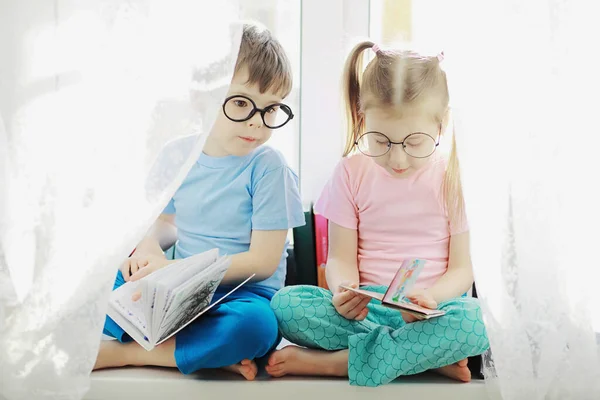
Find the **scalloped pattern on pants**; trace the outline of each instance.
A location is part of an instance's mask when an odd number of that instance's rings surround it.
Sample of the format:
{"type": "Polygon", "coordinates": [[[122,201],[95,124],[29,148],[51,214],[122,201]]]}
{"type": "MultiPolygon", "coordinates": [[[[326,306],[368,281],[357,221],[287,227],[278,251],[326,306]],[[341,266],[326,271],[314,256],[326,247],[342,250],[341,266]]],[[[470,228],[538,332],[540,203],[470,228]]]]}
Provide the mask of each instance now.
{"type": "MultiPolygon", "coordinates": [[[[348,372],[350,384],[362,386],[378,386],[391,381],[400,376],[416,374],[455,363],[466,358],[481,354],[487,350],[489,345],[478,300],[474,298],[462,297],[440,303],[439,308],[447,311],[444,316],[425,321],[418,321],[406,324],[398,311],[383,306],[379,301],[373,300],[368,304],[369,312],[367,318],[362,321],[349,320],[338,314],[333,305],[331,292],[314,286],[292,286],[281,289],[272,299],[271,306],[276,316],[281,333],[287,340],[303,346],[331,351],[349,349],[348,372]]],[[[384,293],[387,288],[383,286],[372,286],[365,289],[384,293]]]]}

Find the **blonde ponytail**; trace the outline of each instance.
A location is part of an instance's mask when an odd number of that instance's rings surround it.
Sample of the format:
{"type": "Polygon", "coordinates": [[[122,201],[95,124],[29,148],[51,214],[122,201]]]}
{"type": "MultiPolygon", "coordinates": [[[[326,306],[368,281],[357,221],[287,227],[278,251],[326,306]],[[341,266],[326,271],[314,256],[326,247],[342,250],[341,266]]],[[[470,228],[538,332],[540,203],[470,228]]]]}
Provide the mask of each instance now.
{"type": "Polygon", "coordinates": [[[360,100],[360,90],[362,79],[363,53],[366,49],[370,49],[375,43],[368,41],[364,41],[355,46],[351,52],[345,64],[343,79],[343,89],[346,113],[347,128],[345,149],[343,155],[346,156],[352,152],[358,134],[364,129],[364,119],[362,116],[360,100]]]}
{"type": "Polygon", "coordinates": [[[453,126],[452,139],[452,145],[447,167],[444,178],[442,191],[447,209],[451,230],[460,227],[465,216],[464,201],[460,176],[460,169],[456,146],[456,141],[453,126]]]}

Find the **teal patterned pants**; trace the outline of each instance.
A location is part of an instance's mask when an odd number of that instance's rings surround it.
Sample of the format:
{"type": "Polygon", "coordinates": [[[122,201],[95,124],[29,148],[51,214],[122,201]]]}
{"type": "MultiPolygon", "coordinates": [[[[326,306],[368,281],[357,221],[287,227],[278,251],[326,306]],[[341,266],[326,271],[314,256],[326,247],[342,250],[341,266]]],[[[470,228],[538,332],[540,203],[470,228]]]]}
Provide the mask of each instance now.
{"type": "MultiPolygon", "coordinates": [[[[488,349],[489,344],[477,299],[464,297],[440,303],[439,308],[447,311],[444,316],[425,321],[418,321],[406,324],[398,311],[382,306],[379,301],[373,300],[368,304],[369,312],[367,318],[362,321],[348,320],[338,314],[332,303],[332,292],[313,286],[292,286],[281,289],[272,299],[271,306],[276,316],[282,335],[291,342],[307,347],[328,350],[349,349],[348,374],[351,385],[376,386],[390,382],[399,376],[415,374],[452,364],[468,357],[481,354],[488,349]]],[[[372,286],[364,289],[385,293],[386,287],[372,286]]]]}

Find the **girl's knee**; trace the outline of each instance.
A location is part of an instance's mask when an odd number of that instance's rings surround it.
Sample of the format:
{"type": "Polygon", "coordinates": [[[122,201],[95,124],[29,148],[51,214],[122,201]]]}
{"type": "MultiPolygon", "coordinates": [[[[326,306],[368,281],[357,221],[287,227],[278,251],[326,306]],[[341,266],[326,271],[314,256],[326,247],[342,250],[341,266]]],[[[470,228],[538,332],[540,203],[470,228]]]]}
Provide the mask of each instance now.
{"type": "Polygon", "coordinates": [[[291,309],[298,307],[303,307],[303,300],[314,297],[315,291],[321,289],[316,287],[304,285],[298,285],[296,286],[288,286],[281,289],[275,294],[271,300],[270,305],[278,321],[281,322],[284,315],[291,314],[291,309]]]}
{"type": "Polygon", "coordinates": [[[448,319],[448,327],[452,329],[458,342],[462,343],[462,350],[469,356],[473,356],[478,355],[486,351],[489,347],[489,343],[480,305],[479,300],[475,298],[459,298],[446,303],[444,307],[446,311],[448,319]]]}
{"type": "Polygon", "coordinates": [[[281,289],[274,294],[270,302],[271,309],[275,311],[283,305],[289,302],[290,296],[294,295],[295,286],[288,286],[281,289]]]}
{"type": "Polygon", "coordinates": [[[271,300],[270,305],[277,322],[279,325],[286,319],[285,316],[290,314],[289,309],[291,303],[291,299],[298,295],[297,290],[295,286],[290,286],[283,288],[276,293],[271,300]]]}
{"type": "Polygon", "coordinates": [[[310,335],[310,325],[319,322],[315,321],[328,315],[328,307],[332,307],[330,296],[324,289],[315,286],[300,285],[296,286],[285,287],[275,294],[271,301],[271,308],[277,320],[280,332],[287,339],[298,344],[307,345],[310,335]]]}
{"type": "Polygon", "coordinates": [[[450,300],[445,302],[440,305],[440,309],[446,311],[446,314],[455,318],[462,319],[466,319],[475,322],[483,322],[482,314],[479,300],[475,298],[465,297],[450,300]]]}

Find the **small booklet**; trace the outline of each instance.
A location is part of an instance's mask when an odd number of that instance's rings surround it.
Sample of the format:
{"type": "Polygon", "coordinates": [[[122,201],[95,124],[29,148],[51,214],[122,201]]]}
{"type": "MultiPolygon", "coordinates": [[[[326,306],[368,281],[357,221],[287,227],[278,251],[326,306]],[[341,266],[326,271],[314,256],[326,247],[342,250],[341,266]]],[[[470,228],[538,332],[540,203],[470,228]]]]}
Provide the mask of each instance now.
{"type": "Polygon", "coordinates": [[[218,248],[177,261],[134,282],[127,282],[111,293],[107,314],[128,334],[143,347],[149,351],[171,337],[250,280],[254,275],[248,278],[216,302],[211,304],[212,299],[231,262],[229,256],[219,256],[218,248]],[[137,291],[141,291],[141,299],[133,302],[132,295],[137,291]]]}
{"type": "Polygon", "coordinates": [[[425,260],[415,259],[410,259],[404,261],[395,275],[387,290],[384,294],[361,289],[357,289],[346,286],[340,286],[343,288],[381,301],[384,306],[397,309],[401,311],[414,316],[419,319],[428,319],[441,316],[446,313],[441,310],[433,310],[420,306],[409,301],[405,296],[415,283],[425,264],[425,260]]]}

